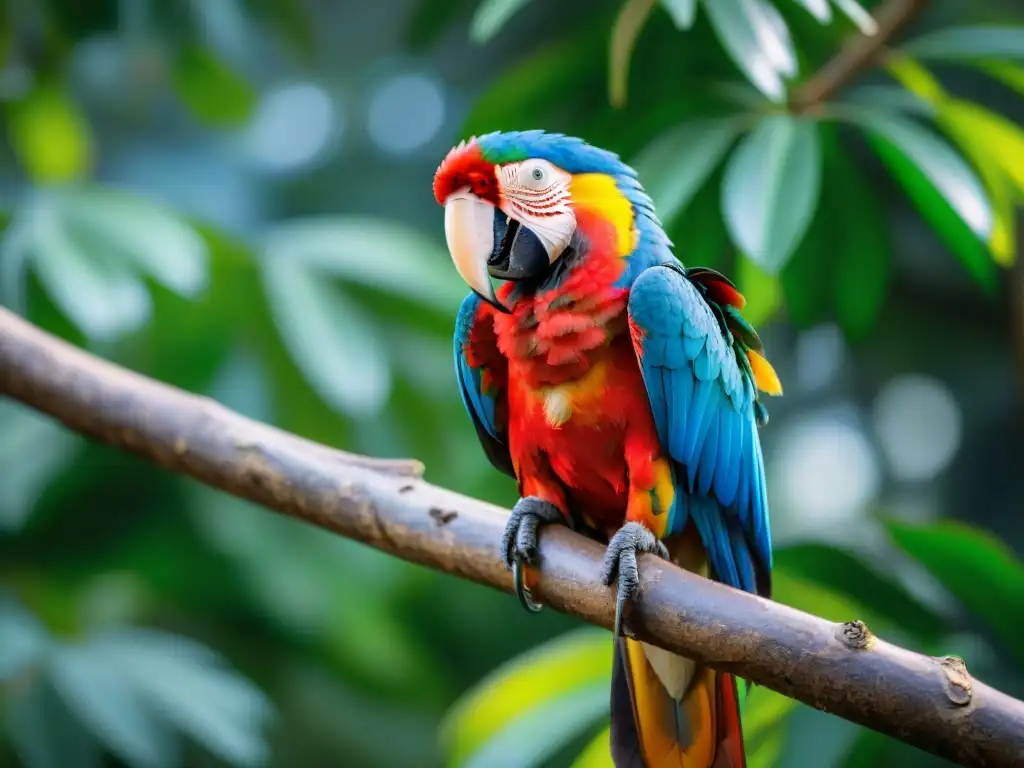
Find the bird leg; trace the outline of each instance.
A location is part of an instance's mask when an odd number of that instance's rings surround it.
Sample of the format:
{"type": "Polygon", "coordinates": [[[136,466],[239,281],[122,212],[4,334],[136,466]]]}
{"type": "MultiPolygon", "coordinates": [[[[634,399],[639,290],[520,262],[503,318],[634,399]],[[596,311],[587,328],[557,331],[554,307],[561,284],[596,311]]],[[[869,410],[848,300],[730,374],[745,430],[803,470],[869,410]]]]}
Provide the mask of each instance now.
{"type": "Polygon", "coordinates": [[[538,528],[541,523],[553,523],[570,524],[568,520],[555,504],[534,496],[527,496],[519,500],[513,508],[505,528],[501,542],[501,551],[504,562],[513,570],[516,594],[524,608],[530,612],[538,612],[542,606],[534,601],[524,582],[524,564],[536,564],[538,560],[538,528]]]}
{"type": "Polygon", "coordinates": [[[614,633],[617,638],[621,634],[623,609],[626,603],[636,597],[640,585],[637,561],[637,556],[642,553],[653,553],[664,559],[669,559],[668,549],[646,526],[638,522],[627,522],[612,538],[608,545],[605,556],[601,576],[603,583],[609,586],[618,575],[618,589],[614,633]]]}

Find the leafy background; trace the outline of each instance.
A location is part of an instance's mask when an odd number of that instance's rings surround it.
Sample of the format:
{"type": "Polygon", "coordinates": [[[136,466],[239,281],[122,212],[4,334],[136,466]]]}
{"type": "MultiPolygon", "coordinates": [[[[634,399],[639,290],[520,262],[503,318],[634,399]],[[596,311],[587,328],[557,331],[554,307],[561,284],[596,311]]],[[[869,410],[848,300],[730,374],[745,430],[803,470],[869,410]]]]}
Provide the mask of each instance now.
{"type": "MultiPolygon", "coordinates": [[[[800,85],[871,20],[853,0],[559,0],[400,0],[372,3],[284,0],[0,1],[0,102],[5,130],[1,182],[0,301],[46,329],[100,355],[320,441],[371,454],[423,458],[431,481],[508,505],[515,488],[488,466],[457,396],[450,358],[451,321],[464,290],[447,258],[429,180],[440,157],[457,139],[481,130],[541,127],[578,134],[635,162],[685,263],[720,267],[738,281],[786,388],[763,432],[777,550],[777,599],[834,620],[864,618],[879,635],[928,653],[960,653],[977,676],[1024,695],[1024,599],[1021,396],[1024,385],[1024,273],[1019,265],[1024,164],[1024,17],[1016,1],[935,2],[866,73],[825,103],[802,103],[800,85]]],[[[605,766],[610,636],[552,612],[528,617],[512,598],[389,558],[167,474],[78,436],[7,400],[0,409],[0,764],[35,768],[113,765],[605,766]]],[[[756,687],[744,707],[751,766],[939,765],[939,760],[756,687]]]]}

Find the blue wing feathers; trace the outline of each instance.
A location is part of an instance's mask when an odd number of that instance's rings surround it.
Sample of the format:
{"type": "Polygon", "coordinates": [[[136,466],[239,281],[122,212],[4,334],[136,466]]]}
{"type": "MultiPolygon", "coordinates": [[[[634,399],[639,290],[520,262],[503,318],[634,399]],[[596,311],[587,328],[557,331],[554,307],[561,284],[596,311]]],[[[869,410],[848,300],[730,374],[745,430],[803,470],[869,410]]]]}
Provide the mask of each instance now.
{"type": "Polygon", "coordinates": [[[718,444],[718,454],[714,481],[716,487],[721,489],[719,500],[725,506],[731,505],[735,499],[735,492],[739,477],[739,459],[738,452],[734,453],[732,445],[737,444],[732,432],[727,429],[722,429],[719,435],[718,444]]]}
{"type": "MultiPolygon", "coordinates": [[[[693,402],[688,416],[682,424],[672,424],[672,430],[681,427],[685,434],[682,453],[679,460],[688,463],[694,463],[697,458],[694,454],[698,447],[701,447],[699,440],[699,432],[706,416],[707,410],[718,406],[711,402],[714,384],[697,379],[694,386],[693,402]]],[[[674,378],[680,378],[691,375],[689,371],[682,369],[675,372],[674,378]]]]}
{"type": "Polygon", "coordinates": [[[717,578],[740,589],[764,591],[772,559],[763,460],[754,417],[754,390],[709,306],[676,264],[647,267],[630,287],[629,314],[632,324],[642,331],[637,350],[659,437],[676,466],[678,510],[670,519],[670,532],[678,533],[691,518],[701,536],[717,578]]]}
{"type": "Polygon", "coordinates": [[[705,339],[700,336],[683,336],[683,352],[687,360],[694,360],[700,353],[703,349],[705,344],[705,339]]]}
{"type": "Polygon", "coordinates": [[[722,518],[721,509],[715,500],[706,496],[693,496],[690,501],[689,508],[691,516],[705,545],[712,567],[719,579],[731,586],[742,587],[730,537],[729,525],[722,518]]]}
{"type": "Polygon", "coordinates": [[[515,471],[504,435],[506,425],[497,423],[495,396],[484,392],[482,384],[483,370],[471,365],[466,353],[471,340],[482,300],[475,294],[469,294],[463,301],[456,319],[453,347],[456,375],[463,404],[470,416],[484,451],[494,466],[514,478],[515,471]]]}
{"type": "Polygon", "coordinates": [[[454,338],[454,356],[456,363],[456,372],[464,405],[471,415],[480,422],[489,435],[498,440],[498,433],[495,423],[495,401],[482,392],[481,383],[481,371],[470,366],[466,357],[465,348],[469,341],[473,325],[481,300],[476,294],[470,294],[462,301],[456,322],[456,332],[454,338]]]}
{"type": "Polygon", "coordinates": [[[698,483],[695,490],[701,495],[706,495],[710,493],[715,473],[715,468],[718,456],[719,420],[716,415],[710,421],[705,439],[703,454],[705,459],[702,463],[698,475],[698,483]]]}

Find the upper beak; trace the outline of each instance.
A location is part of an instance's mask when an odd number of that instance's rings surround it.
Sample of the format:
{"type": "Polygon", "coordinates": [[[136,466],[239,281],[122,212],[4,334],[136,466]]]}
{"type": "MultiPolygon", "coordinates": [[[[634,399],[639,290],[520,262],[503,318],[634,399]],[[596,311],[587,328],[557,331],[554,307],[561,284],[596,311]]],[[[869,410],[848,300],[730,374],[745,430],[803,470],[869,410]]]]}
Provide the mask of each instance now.
{"type": "Polygon", "coordinates": [[[465,188],[451,194],[445,202],[445,230],[447,245],[451,256],[460,275],[476,293],[501,311],[509,311],[498,301],[488,273],[488,262],[495,248],[494,233],[495,207],[491,204],[482,200],[465,188]]]}

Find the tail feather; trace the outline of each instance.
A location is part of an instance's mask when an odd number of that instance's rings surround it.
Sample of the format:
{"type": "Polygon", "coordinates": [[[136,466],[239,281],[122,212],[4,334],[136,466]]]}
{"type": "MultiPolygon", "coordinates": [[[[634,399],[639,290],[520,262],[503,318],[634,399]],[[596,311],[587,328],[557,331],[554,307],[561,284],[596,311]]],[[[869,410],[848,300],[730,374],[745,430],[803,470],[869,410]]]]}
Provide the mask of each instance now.
{"type": "Polygon", "coordinates": [[[611,752],[616,768],[746,768],[739,712],[739,703],[734,677],[697,666],[689,660],[668,654],[657,662],[657,672],[648,654],[657,649],[634,640],[618,637],[615,648],[611,698],[611,752]],[[668,691],[679,683],[678,675],[683,669],[688,673],[677,698],[668,691]],[[672,674],[666,676],[666,666],[670,661],[672,674]]]}

